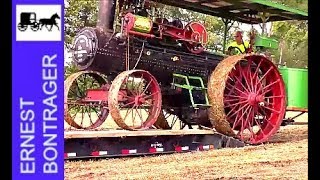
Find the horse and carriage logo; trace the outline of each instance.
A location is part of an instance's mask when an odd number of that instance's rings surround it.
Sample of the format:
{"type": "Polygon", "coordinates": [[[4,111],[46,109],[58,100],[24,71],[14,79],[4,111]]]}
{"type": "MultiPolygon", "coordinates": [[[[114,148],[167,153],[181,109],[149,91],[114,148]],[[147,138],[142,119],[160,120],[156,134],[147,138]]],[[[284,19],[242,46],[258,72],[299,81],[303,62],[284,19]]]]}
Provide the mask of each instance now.
{"type": "Polygon", "coordinates": [[[37,21],[36,17],[36,13],[32,12],[24,12],[20,13],[20,21],[18,25],[18,29],[22,32],[26,31],[30,26],[31,30],[37,32],[35,31],[41,30],[44,26],[49,30],[47,31],[52,31],[53,26],[57,27],[58,31],[59,29],[59,27],[57,23],[56,19],[60,19],[59,15],[57,13],[53,14],[50,18],[43,18],[38,20],[40,21],[37,21]]]}

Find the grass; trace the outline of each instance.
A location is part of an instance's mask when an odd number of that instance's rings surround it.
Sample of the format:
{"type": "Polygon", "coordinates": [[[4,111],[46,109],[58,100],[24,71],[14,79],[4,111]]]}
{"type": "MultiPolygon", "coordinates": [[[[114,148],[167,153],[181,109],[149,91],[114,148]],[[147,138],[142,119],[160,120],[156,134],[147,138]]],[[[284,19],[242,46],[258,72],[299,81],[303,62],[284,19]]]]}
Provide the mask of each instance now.
{"type": "MultiPolygon", "coordinates": [[[[75,180],[79,179],[83,180],[130,179],[140,179],[144,180],[155,179],[164,179],[173,180],[184,179],[188,180],[199,179],[276,179],[295,179],[299,180],[308,179],[308,125],[293,125],[282,127],[279,131],[269,142],[263,145],[232,149],[224,149],[201,152],[140,157],[105,159],[92,160],[70,161],[65,161],[65,179],[75,180]]],[[[308,116],[306,114],[295,120],[300,122],[308,121],[308,116]]],[[[294,116],[290,112],[287,116],[294,116]]]]}

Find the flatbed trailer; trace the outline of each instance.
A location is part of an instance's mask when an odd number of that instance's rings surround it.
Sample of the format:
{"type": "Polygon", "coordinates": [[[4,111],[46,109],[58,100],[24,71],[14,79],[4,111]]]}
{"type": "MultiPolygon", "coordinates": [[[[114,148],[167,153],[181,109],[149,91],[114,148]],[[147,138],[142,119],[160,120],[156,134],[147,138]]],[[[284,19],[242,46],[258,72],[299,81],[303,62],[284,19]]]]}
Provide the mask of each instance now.
{"type": "Polygon", "coordinates": [[[156,129],[152,130],[137,131],[119,130],[113,130],[93,131],[81,130],[65,131],[64,135],[65,143],[65,151],[64,156],[65,160],[87,158],[102,157],[107,158],[128,156],[151,155],[159,154],[180,153],[196,151],[204,151],[216,149],[244,147],[245,143],[236,139],[219,133],[212,130],[188,129],[186,130],[163,130],[156,129]]]}

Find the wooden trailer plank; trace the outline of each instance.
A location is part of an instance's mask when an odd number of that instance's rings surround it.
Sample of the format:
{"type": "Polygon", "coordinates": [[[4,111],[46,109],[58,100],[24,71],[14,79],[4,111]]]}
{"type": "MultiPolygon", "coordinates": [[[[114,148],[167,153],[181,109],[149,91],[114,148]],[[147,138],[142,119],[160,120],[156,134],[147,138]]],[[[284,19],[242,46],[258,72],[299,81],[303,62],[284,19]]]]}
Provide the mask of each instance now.
{"type": "Polygon", "coordinates": [[[79,138],[93,138],[112,137],[118,137],[139,136],[149,136],[178,135],[195,135],[197,134],[201,135],[214,134],[218,133],[211,130],[204,130],[194,129],[188,130],[150,130],[138,131],[118,130],[114,130],[94,131],[65,131],[64,134],[64,138],[66,139],[79,138]]]}
{"type": "Polygon", "coordinates": [[[308,108],[292,107],[287,107],[286,110],[289,111],[295,111],[308,112],[308,108]]]}

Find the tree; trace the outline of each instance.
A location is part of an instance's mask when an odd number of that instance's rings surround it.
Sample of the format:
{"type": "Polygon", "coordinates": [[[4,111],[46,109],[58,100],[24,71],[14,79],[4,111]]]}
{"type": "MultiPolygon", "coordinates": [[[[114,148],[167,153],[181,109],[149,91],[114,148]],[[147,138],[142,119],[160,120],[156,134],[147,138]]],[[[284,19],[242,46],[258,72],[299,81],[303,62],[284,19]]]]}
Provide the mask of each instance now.
{"type": "MultiPolygon", "coordinates": [[[[272,29],[272,35],[276,38],[283,43],[283,47],[278,50],[275,55],[277,59],[280,59],[280,54],[281,54],[280,50],[282,49],[282,62],[286,62],[286,67],[299,68],[306,68],[308,65],[308,21],[299,21],[291,20],[293,21],[279,22],[274,22],[272,29]]],[[[306,11],[308,10],[308,2],[301,0],[273,0],[276,2],[292,7],[299,7],[299,9],[306,11]]]]}
{"type": "Polygon", "coordinates": [[[65,17],[64,21],[65,27],[65,42],[66,42],[68,46],[72,41],[72,39],[81,28],[90,26],[91,27],[95,26],[97,21],[97,17],[98,7],[99,0],[84,0],[86,1],[78,0],[66,0],[65,17]]]}
{"type": "MultiPolygon", "coordinates": [[[[88,27],[88,26],[92,27],[96,25],[99,0],[84,0],[86,1],[78,0],[66,0],[65,5],[66,6],[65,11],[65,16],[64,20],[65,28],[65,47],[66,45],[68,52],[71,44],[74,37],[79,30],[84,27],[88,27]]],[[[70,61],[66,67],[65,65],[65,78],[74,73],[78,71],[78,70],[74,63],[70,61]]]]}

